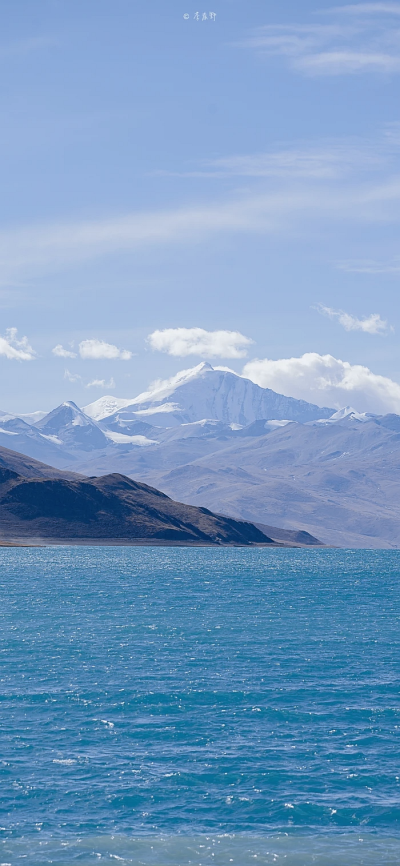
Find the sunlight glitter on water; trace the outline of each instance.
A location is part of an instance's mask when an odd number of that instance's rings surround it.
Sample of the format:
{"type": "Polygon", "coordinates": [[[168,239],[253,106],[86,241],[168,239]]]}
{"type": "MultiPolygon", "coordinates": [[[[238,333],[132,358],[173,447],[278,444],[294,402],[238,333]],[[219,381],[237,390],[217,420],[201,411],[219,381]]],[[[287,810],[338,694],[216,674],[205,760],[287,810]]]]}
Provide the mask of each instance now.
{"type": "Polygon", "coordinates": [[[61,548],[0,551],[0,752],[1,864],[23,862],[35,866],[123,862],[156,866],[193,866],[261,863],[291,866],[386,866],[400,863],[400,782],[398,741],[400,726],[400,556],[397,552],[142,549],[61,548]]]}

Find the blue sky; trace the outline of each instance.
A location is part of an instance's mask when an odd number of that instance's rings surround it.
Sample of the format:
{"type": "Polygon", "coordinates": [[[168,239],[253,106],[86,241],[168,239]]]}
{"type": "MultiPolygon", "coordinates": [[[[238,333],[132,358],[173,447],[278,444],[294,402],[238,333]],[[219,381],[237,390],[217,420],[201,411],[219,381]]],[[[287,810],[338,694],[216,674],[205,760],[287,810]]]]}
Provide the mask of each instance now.
{"type": "Polygon", "coordinates": [[[107,392],[132,398],[156,378],[165,378],[202,360],[243,371],[263,385],[324,404],[357,403],[356,409],[400,410],[399,306],[400,140],[400,2],[337,5],[325,2],[211,0],[198,6],[193,0],[3,0],[0,12],[0,62],[2,134],[0,141],[1,199],[0,203],[1,409],[18,412],[48,409],[68,398],[83,406],[107,392]]]}

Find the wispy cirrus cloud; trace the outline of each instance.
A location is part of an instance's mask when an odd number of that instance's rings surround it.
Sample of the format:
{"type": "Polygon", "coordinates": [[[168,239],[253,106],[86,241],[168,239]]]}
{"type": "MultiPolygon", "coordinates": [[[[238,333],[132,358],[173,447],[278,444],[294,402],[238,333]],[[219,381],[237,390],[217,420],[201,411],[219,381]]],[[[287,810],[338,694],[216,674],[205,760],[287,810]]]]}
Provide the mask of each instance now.
{"type": "Polygon", "coordinates": [[[394,177],[389,183],[341,188],[326,188],[322,197],[320,187],[307,187],[260,193],[203,206],[161,213],[136,215],[107,222],[61,224],[0,232],[0,282],[6,283],[11,276],[22,272],[32,274],[55,270],[83,261],[145,246],[204,240],[218,233],[250,233],[273,234],[288,230],[301,215],[302,227],[307,220],[316,219],[370,221],[374,223],[397,218],[397,210],[393,211],[400,201],[400,177],[394,177]]]}
{"type": "Polygon", "coordinates": [[[203,161],[197,169],[181,172],[160,171],[156,174],[171,176],[209,178],[244,177],[254,178],[330,180],[343,177],[355,170],[379,168],[387,155],[380,151],[376,144],[354,141],[324,141],[317,145],[303,145],[303,146],[253,154],[239,154],[203,161]]]}
{"type": "Polygon", "coordinates": [[[260,28],[240,45],[284,58],[293,70],[308,75],[340,75],[366,72],[387,73],[400,73],[400,33],[398,17],[400,13],[400,4],[382,3],[365,3],[334,7],[323,12],[323,16],[329,15],[333,21],[309,24],[267,25],[260,28]]]}
{"type": "Polygon", "coordinates": [[[174,328],[170,329],[157,330],[148,336],[148,342],[152,349],[163,352],[176,357],[186,357],[190,355],[196,355],[203,358],[244,358],[247,354],[247,348],[254,342],[240,333],[226,330],[212,331],[207,331],[201,328],[174,328]]]}
{"type": "Polygon", "coordinates": [[[115,381],[113,377],[111,377],[110,380],[100,379],[95,379],[89,382],[84,387],[89,388],[95,387],[100,388],[105,388],[111,390],[115,389],[116,385],[115,381]]]}
{"type": "Polygon", "coordinates": [[[69,369],[65,369],[64,374],[64,379],[72,383],[82,382],[82,377],[80,374],[76,373],[71,373],[69,369]]]}
{"type": "Polygon", "coordinates": [[[5,336],[0,336],[0,355],[10,360],[27,361],[31,361],[36,357],[36,353],[30,344],[26,335],[18,340],[17,333],[18,333],[16,328],[8,328],[5,336]]]}
{"type": "Polygon", "coordinates": [[[326,10],[324,10],[319,14],[325,14],[327,15],[339,13],[343,15],[360,16],[369,15],[380,15],[384,14],[395,15],[400,15],[400,3],[361,3],[336,6],[326,10]]]}
{"type": "MultiPolygon", "coordinates": [[[[16,274],[38,272],[52,268],[58,268],[96,257],[155,244],[181,243],[191,239],[203,239],[216,232],[225,231],[249,231],[261,229],[261,223],[266,227],[276,225],[279,212],[297,204],[293,196],[292,205],[287,201],[272,200],[269,196],[250,196],[250,197],[164,211],[139,212],[107,220],[29,226],[24,228],[0,231],[0,283],[8,283],[16,274]]],[[[301,207],[300,199],[296,207],[301,207]]]]}
{"type": "MultiPolygon", "coordinates": [[[[12,280],[49,271],[63,269],[79,262],[146,247],[204,241],[219,234],[251,234],[274,235],[332,224],[400,222],[400,173],[398,162],[399,128],[395,125],[375,140],[365,142],[353,139],[306,145],[265,154],[230,156],[209,163],[210,176],[246,176],[255,180],[242,192],[233,192],[224,198],[180,208],[150,212],[138,212],[106,220],[38,225],[0,231],[0,285],[9,285],[12,280]]],[[[65,351],[75,351],[68,346],[65,351]]]]}
{"type": "Polygon", "coordinates": [[[349,273],[372,274],[400,274],[400,257],[394,257],[393,259],[386,261],[379,261],[370,259],[358,260],[351,260],[339,262],[335,265],[338,269],[349,273]]]}
{"type": "Polygon", "coordinates": [[[113,389],[117,386],[113,377],[108,380],[97,378],[92,380],[86,383],[84,379],[79,373],[72,373],[69,369],[65,369],[64,374],[64,379],[74,384],[79,383],[84,387],[87,388],[97,387],[102,388],[113,389]]]}
{"type": "Polygon", "coordinates": [[[42,51],[44,49],[54,47],[59,43],[54,37],[44,36],[37,36],[13,41],[0,43],[0,61],[10,59],[22,59],[34,52],[42,51]]]}
{"type": "Polygon", "coordinates": [[[335,320],[347,331],[361,331],[368,334],[375,335],[384,335],[394,328],[389,326],[387,321],[382,319],[380,315],[376,313],[371,314],[363,318],[359,318],[342,310],[336,310],[320,303],[316,308],[321,314],[335,320]]]}

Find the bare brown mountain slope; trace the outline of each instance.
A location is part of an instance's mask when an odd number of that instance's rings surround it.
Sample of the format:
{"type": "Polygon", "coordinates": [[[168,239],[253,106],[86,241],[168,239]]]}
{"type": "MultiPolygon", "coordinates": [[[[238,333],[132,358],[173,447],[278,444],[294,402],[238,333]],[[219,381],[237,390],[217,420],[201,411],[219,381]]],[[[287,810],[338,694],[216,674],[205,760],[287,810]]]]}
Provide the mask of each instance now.
{"type": "MultiPolygon", "coordinates": [[[[161,543],[192,545],[234,545],[273,544],[272,540],[252,524],[216,515],[206,509],[180,504],[157,490],[118,474],[85,479],[48,477],[23,477],[7,467],[0,470],[0,541],[37,540],[70,543],[161,543]]],[[[38,471],[38,466],[32,466],[32,471],[38,471]]]]}
{"type": "Polygon", "coordinates": [[[0,446],[0,468],[6,469],[10,470],[27,479],[32,478],[52,478],[77,479],[82,478],[82,475],[66,470],[58,469],[37,460],[22,453],[0,446]]]}

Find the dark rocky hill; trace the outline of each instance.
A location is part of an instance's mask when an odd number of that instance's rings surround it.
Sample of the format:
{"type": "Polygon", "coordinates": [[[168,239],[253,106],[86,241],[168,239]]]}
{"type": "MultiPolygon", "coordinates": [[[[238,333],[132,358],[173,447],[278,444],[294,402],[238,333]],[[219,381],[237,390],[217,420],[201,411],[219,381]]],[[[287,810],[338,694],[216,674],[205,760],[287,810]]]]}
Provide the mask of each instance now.
{"type": "Polygon", "coordinates": [[[51,478],[78,479],[83,477],[80,474],[65,470],[58,469],[45,463],[39,461],[25,454],[0,446],[0,469],[6,469],[10,470],[26,479],[35,478],[51,478]]]}
{"type": "MultiPolygon", "coordinates": [[[[32,465],[36,461],[27,461],[27,469],[31,468],[31,477],[23,477],[11,468],[4,467],[4,454],[3,466],[0,470],[0,541],[46,541],[62,543],[129,543],[200,545],[234,545],[273,544],[272,540],[253,524],[217,515],[205,509],[176,502],[157,490],[118,474],[114,474],[86,479],[33,476],[34,471],[40,471],[41,464],[32,465]]],[[[21,455],[14,455],[9,462],[15,464],[21,455]]]]}

